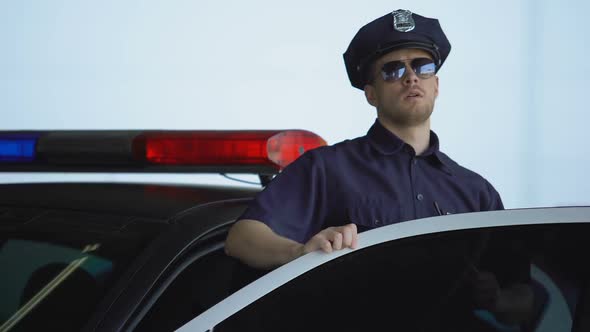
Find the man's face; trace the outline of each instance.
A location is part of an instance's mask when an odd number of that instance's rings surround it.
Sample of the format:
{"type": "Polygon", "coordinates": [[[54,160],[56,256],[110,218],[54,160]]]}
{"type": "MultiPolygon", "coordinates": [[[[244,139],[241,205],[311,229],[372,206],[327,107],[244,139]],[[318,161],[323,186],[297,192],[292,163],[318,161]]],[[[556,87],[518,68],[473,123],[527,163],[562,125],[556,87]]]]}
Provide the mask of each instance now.
{"type": "Polygon", "coordinates": [[[382,121],[400,127],[410,127],[426,123],[433,111],[435,100],[438,95],[438,77],[434,75],[428,78],[420,78],[410,67],[410,60],[417,58],[433,58],[428,52],[418,49],[402,49],[388,53],[377,60],[373,66],[372,81],[365,86],[365,94],[368,102],[377,108],[378,118],[382,121]],[[381,71],[384,64],[396,60],[407,61],[405,75],[399,80],[388,82],[384,80],[381,71]]]}

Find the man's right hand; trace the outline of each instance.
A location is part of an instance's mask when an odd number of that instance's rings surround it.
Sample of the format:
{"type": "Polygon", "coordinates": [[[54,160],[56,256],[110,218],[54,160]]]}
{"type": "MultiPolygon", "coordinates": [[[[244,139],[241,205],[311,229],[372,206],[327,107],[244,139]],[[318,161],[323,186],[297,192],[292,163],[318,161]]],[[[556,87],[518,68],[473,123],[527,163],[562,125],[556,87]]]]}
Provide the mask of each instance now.
{"type": "Polygon", "coordinates": [[[227,255],[234,257],[253,267],[263,269],[271,269],[289,262],[307,253],[318,250],[329,252],[346,248],[356,249],[358,236],[356,225],[350,224],[338,227],[330,227],[319,232],[304,244],[292,240],[278,235],[262,222],[254,220],[240,220],[233,225],[228,234],[225,244],[225,250],[227,255]]]}
{"type": "Polygon", "coordinates": [[[343,226],[332,227],[327,228],[319,232],[310,239],[303,247],[303,254],[318,250],[322,250],[324,252],[329,253],[335,250],[340,250],[346,248],[356,249],[358,242],[358,236],[356,224],[351,223],[343,226]]]}

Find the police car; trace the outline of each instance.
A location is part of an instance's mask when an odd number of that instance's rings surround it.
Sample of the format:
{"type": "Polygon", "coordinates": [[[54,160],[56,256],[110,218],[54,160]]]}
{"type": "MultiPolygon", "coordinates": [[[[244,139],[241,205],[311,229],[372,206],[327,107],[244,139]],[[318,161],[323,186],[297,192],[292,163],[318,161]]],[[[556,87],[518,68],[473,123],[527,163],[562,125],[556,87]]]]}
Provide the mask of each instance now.
{"type": "Polygon", "coordinates": [[[478,331],[590,331],[590,277],[588,263],[590,224],[590,207],[556,207],[483,212],[439,216],[385,226],[359,234],[359,248],[329,253],[313,252],[271,271],[256,271],[225,255],[223,246],[227,231],[255,194],[283,168],[307,150],[326,144],[322,138],[308,131],[66,131],[0,132],[0,172],[162,172],[259,173],[262,186],[255,188],[218,186],[115,183],[32,183],[0,184],[0,332],[11,331],[337,331],[399,330],[404,331],[463,331],[476,325],[478,331]],[[500,285],[515,277],[523,277],[532,289],[531,305],[524,321],[517,324],[479,308],[464,308],[462,299],[473,271],[493,271],[500,285]]]}

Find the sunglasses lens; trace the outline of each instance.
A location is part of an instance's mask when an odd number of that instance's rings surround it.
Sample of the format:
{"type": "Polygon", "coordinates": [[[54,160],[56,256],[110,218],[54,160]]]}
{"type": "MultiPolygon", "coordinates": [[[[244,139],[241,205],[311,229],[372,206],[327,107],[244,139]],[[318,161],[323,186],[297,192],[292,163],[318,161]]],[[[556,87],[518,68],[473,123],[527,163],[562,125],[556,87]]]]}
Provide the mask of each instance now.
{"type": "Polygon", "coordinates": [[[428,58],[417,58],[411,61],[412,68],[416,74],[420,76],[421,78],[425,78],[430,77],[434,75],[436,71],[436,66],[433,60],[432,60],[428,58]]]}
{"type": "Polygon", "coordinates": [[[403,77],[405,73],[406,68],[404,63],[400,61],[393,61],[384,64],[382,68],[382,74],[384,81],[389,82],[396,81],[403,77]]]}
{"type": "MultiPolygon", "coordinates": [[[[406,70],[406,64],[402,61],[392,61],[384,64],[381,71],[384,81],[389,82],[393,82],[401,79],[404,75],[406,70]]],[[[428,78],[436,74],[436,66],[433,60],[429,58],[416,58],[411,61],[411,66],[413,71],[421,78],[428,78]]]]}

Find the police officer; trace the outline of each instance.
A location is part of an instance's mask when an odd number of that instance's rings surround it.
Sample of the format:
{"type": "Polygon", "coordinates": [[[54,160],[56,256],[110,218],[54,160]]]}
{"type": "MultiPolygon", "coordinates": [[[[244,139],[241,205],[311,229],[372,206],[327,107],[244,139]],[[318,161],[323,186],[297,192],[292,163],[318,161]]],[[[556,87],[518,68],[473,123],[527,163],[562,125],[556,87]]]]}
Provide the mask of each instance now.
{"type": "Polygon", "coordinates": [[[365,136],[309,151],[292,163],[270,182],[231,229],[226,242],[227,253],[254,267],[271,268],[284,264],[306,253],[320,249],[327,252],[344,248],[356,248],[358,232],[392,223],[444,214],[503,209],[501,198],[491,184],[479,175],[459,165],[440,150],[438,137],[430,128],[430,119],[438,92],[439,79],[436,75],[449,55],[451,46],[437,19],[424,17],[406,10],[397,10],[368,23],[357,32],[344,54],[344,62],[352,86],[364,91],[367,102],[376,108],[377,118],[365,136]]]}
{"type": "MultiPolygon", "coordinates": [[[[308,151],[278,174],[257,197],[231,229],[226,240],[226,253],[253,267],[264,269],[274,268],[312,251],[321,250],[328,252],[345,248],[356,248],[359,232],[397,222],[446,214],[503,209],[502,199],[492,185],[480,175],[459,165],[439,149],[439,139],[431,129],[430,119],[439,90],[438,73],[450,52],[451,46],[437,19],[424,17],[406,10],[396,10],[372,21],[361,28],[353,38],[344,55],[344,63],[352,86],[364,91],[367,102],[376,108],[377,118],[365,136],[308,151]]],[[[481,271],[474,278],[475,297],[482,307],[495,310],[500,297],[507,303],[508,322],[517,322],[527,315],[531,305],[530,288],[519,284],[513,289],[500,289],[493,273],[481,271]]]]}

